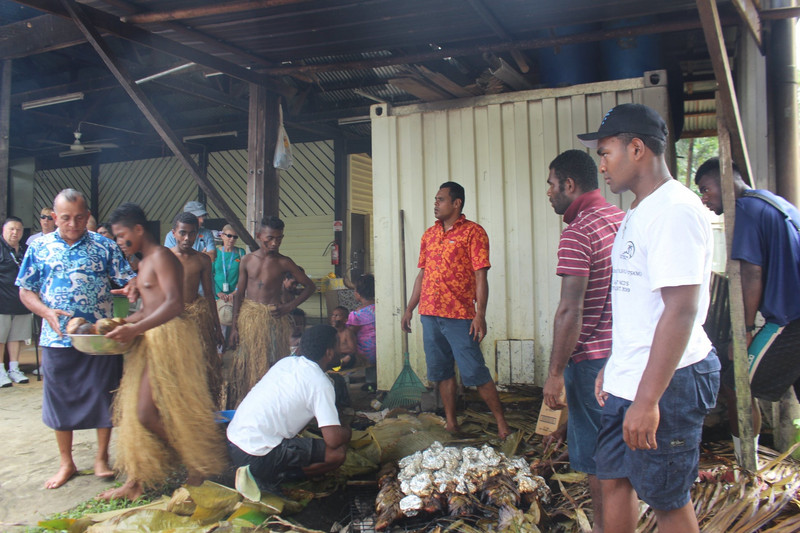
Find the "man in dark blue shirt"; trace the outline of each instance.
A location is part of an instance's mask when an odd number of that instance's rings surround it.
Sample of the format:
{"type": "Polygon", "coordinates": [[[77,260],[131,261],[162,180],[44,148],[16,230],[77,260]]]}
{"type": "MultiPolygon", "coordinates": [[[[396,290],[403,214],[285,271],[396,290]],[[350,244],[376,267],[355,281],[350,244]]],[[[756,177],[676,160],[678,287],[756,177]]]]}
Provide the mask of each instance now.
{"type": "MultiPolygon", "coordinates": [[[[783,198],[765,190],[753,190],[745,184],[738,169],[734,163],[734,189],[736,200],[735,226],[731,257],[740,261],[749,362],[749,377],[753,397],[776,402],[792,384],[796,395],[800,400],[800,313],[800,215],[797,208],[783,198]],[[757,311],[761,313],[766,324],[757,329],[755,325],[757,311]]],[[[723,212],[720,178],[720,164],[718,158],[713,158],[700,165],[694,177],[705,205],[719,215],[723,212]]],[[[728,400],[730,424],[734,435],[739,434],[733,390],[733,365],[722,376],[723,392],[728,400]]],[[[760,413],[754,408],[755,435],[760,431],[760,413]]]]}

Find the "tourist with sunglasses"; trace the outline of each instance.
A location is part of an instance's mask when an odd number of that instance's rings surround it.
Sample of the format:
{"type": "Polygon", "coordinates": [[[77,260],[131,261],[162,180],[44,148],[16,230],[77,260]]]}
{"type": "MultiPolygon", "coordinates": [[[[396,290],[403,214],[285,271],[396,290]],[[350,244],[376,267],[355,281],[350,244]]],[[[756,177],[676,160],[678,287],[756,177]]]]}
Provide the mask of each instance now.
{"type": "Polygon", "coordinates": [[[25,246],[30,246],[32,242],[44,235],[51,233],[55,230],[56,226],[52,207],[46,207],[41,210],[39,219],[40,219],[41,232],[30,235],[26,241],[25,246]]]}
{"type": "Polygon", "coordinates": [[[216,259],[214,263],[214,281],[216,298],[225,302],[232,301],[232,294],[236,289],[239,277],[239,266],[241,258],[246,254],[245,250],[236,246],[238,235],[230,224],[226,224],[220,233],[223,244],[222,248],[217,248],[216,259]]]}

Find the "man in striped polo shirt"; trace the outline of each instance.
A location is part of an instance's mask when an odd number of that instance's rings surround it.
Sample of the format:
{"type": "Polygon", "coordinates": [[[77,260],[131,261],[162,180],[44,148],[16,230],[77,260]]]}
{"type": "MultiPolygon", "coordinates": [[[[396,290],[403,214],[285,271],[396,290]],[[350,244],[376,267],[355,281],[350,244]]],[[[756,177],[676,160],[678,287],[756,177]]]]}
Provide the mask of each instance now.
{"type": "Polygon", "coordinates": [[[601,421],[602,410],[594,396],[595,380],[611,351],[611,251],[616,233],[624,216],[620,209],[608,203],[599,190],[596,164],[585,151],[568,149],[550,163],[547,194],[554,210],[568,224],[559,241],[557,275],[561,276],[561,297],[554,321],[554,331],[549,373],[544,389],[544,401],[552,409],[564,409],[564,390],[569,411],[568,436],[570,463],[573,469],[588,474],[594,511],[595,531],[602,531],[602,500],[593,457],[601,421]]]}

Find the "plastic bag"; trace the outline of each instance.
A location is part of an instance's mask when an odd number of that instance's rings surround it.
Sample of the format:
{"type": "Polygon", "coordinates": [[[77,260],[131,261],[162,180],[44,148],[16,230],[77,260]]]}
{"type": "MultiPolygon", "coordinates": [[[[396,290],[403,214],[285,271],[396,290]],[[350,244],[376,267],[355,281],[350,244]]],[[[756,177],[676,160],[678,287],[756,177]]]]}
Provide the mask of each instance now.
{"type": "Polygon", "coordinates": [[[283,119],[282,106],[279,106],[279,122],[278,135],[273,162],[273,166],[278,169],[287,170],[293,165],[293,159],[290,141],[283,124],[283,119]]]}

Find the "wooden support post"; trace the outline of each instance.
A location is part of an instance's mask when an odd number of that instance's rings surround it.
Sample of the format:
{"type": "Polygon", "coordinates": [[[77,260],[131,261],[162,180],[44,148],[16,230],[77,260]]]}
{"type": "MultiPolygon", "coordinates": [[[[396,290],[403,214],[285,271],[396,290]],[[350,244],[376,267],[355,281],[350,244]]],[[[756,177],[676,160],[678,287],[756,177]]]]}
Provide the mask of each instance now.
{"type": "Polygon", "coordinates": [[[279,175],[273,164],[273,160],[279,124],[278,109],[278,98],[270,93],[262,86],[250,84],[250,91],[248,148],[247,205],[247,223],[255,235],[262,219],[267,216],[279,216],[279,175]]]}
{"type": "Polygon", "coordinates": [[[11,79],[12,61],[10,59],[0,62],[0,221],[5,220],[8,214],[9,202],[9,185],[8,181],[9,171],[9,139],[10,129],[11,79]]]}
{"type": "Polygon", "coordinates": [[[701,21],[704,34],[719,90],[717,104],[718,115],[724,113],[727,119],[732,155],[738,165],[743,178],[746,183],[753,184],[751,168],[747,150],[736,96],[718,10],[716,0],[697,0],[697,6],[701,21]]]}
{"type": "MultiPolygon", "coordinates": [[[[718,119],[718,132],[721,181],[725,228],[727,257],[728,257],[726,272],[728,277],[734,363],[734,369],[739,433],[743,462],[740,466],[751,472],[756,472],[754,441],[754,431],[751,407],[752,401],[750,390],[748,357],[746,340],[743,293],[741,279],[740,261],[731,259],[731,252],[735,222],[735,196],[733,182],[733,176],[731,142],[726,116],[721,113],[718,119]]],[[[719,354],[720,357],[727,357],[727,354],[719,354]]],[[[717,101],[719,106],[719,95],[717,101]]]]}
{"type": "Polygon", "coordinates": [[[339,246],[339,264],[335,266],[335,272],[338,277],[343,277],[350,274],[345,267],[349,265],[346,234],[350,231],[350,221],[347,216],[348,200],[348,159],[347,140],[334,138],[334,220],[341,220],[343,224],[342,231],[333,231],[333,239],[339,246]]]}
{"type": "Polygon", "coordinates": [[[209,181],[205,178],[189,152],[129,74],[88,19],[83,13],[83,8],[72,0],[61,0],[62,5],[109,69],[137,106],[148,121],[177,158],[226,218],[246,243],[252,247],[258,247],[256,242],[224,199],[209,181]]]}

